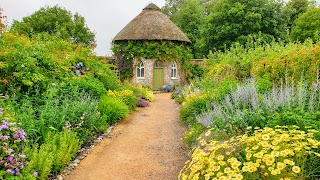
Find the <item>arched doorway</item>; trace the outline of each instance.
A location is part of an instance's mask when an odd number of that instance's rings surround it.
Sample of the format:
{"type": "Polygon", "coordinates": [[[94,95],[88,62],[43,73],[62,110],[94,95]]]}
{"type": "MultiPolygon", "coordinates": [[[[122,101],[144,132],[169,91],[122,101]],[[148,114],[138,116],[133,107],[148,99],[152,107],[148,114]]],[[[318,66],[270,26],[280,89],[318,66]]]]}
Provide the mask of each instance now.
{"type": "Polygon", "coordinates": [[[154,63],[153,72],[153,90],[161,90],[159,89],[163,86],[164,76],[163,67],[163,63],[159,60],[154,63]]]}

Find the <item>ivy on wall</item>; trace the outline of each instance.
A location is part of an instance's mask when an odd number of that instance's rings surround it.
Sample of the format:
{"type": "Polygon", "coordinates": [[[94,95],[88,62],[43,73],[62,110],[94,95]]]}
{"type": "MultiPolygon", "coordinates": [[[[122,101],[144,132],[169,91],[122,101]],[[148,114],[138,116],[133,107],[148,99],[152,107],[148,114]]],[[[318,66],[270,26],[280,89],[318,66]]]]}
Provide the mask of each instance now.
{"type": "Polygon", "coordinates": [[[153,40],[155,41],[139,40],[133,40],[129,41],[119,41],[113,42],[113,46],[112,50],[116,57],[116,61],[115,63],[119,68],[121,80],[130,79],[133,75],[133,65],[134,59],[140,60],[140,58],[161,60],[166,62],[170,61],[175,60],[180,63],[183,70],[187,70],[189,65],[188,61],[192,58],[191,51],[187,44],[181,42],[165,41],[159,41],[153,40]]]}

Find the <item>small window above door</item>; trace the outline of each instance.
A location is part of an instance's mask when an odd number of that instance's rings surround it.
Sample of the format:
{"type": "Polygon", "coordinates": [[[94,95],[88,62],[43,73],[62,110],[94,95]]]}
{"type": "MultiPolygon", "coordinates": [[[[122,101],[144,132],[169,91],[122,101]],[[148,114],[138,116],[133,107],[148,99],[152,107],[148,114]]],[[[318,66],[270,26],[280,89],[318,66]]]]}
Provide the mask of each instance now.
{"type": "Polygon", "coordinates": [[[157,60],[154,64],[154,68],[162,68],[163,67],[163,63],[162,62],[158,60],[158,62],[157,60]]]}

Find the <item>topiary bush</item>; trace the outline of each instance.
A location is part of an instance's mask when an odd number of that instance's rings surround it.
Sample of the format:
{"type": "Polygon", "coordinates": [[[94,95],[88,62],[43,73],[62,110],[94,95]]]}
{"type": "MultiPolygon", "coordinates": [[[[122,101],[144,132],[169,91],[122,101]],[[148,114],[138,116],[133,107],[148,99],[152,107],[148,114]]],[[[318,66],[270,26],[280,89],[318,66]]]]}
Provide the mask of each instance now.
{"type": "Polygon", "coordinates": [[[118,99],[117,98],[105,95],[100,98],[100,102],[99,103],[98,108],[102,116],[102,119],[107,121],[108,124],[113,124],[120,120],[128,115],[129,111],[129,109],[127,105],[125,103],[118,99]]]}

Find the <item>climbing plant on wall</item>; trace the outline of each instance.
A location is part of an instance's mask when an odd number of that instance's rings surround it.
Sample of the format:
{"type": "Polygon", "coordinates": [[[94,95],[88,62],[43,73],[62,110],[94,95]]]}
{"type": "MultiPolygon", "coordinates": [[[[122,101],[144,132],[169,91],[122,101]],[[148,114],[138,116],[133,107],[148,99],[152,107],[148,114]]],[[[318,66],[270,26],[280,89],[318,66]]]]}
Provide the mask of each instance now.
{"type": "Polygon", "coordinates": [[[188,62],[192,57],[191,51],[187,44],[179,42],[167,41],[153,41],[134,40],[130,41],[119,41],[113,42],[113,46],[112,50],[115,56],[116,56],[116,60],[115,64],[118,66],[120,73],[121,80],[130,79],[133,75],[133,65],[134,59],[140,60],[140,58],[151,59],[155,59],[165,61],[170,61],[175,60],[180,63],[183,70],[187,70],[189,65],[188,62]]]}

